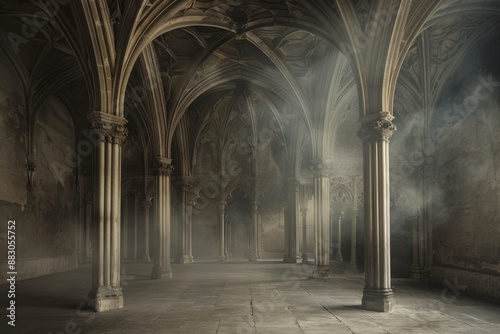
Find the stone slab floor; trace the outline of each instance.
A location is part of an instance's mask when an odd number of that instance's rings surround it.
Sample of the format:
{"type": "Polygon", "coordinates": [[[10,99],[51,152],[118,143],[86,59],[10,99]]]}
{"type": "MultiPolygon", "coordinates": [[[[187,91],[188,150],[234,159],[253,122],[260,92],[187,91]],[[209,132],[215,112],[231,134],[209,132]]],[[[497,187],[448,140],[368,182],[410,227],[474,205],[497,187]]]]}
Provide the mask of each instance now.
{"type": "MultiPolygon", "coordinates": [[[[90,266],[86,265],[77,270],[16,282],[16,328],[8,327],[5,315],[0,326],[0,333],[173,333],[209,334],[282,333],[286,334],[309,333],[500,333],[500,305],[491,304],[454,293],[451,289],[431,288],[412,283],[408,280],[397,280],[393,282],[397,305],[393,313],[381,313],[366,311],[360,308],[363,285],[363,281],[358,277],[335,276],[324,280],[309,279],[313,266],[268,262],[250,263],[240,262],[173,265],[174,278],[167,281],[153,281],[148,278],[152,265],[138,262],[125,262],[122,266],[122,284],[126,306],[122,309],[96,314],[81,308],[90,287],[90,266]]],[[[7,285],[3,283],[0,287],[5,314],[7,285]]]]}

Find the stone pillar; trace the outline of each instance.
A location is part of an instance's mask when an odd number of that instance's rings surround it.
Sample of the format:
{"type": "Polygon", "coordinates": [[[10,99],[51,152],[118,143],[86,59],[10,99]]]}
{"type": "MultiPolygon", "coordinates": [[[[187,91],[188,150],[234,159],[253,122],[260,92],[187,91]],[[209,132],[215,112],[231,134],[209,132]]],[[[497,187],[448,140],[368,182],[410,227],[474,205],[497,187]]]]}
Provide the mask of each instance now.
{"type": "Polygon", "coordinates": [[[394,303],[393,293],[391,287],[390,256],[390,203],[389,180],[389,140],[396,128],[392,122],[393,118],[388,111],[369,115],[360,119],[362,126],[358,134],[363,141],[364,181],[364,197],[365,255],[365,287],[362,302],[365,309],[385,312],[389,312],[393,309],[394,303]]]}
{"type": "Polygon", "coordinates": [[[88,300],[88,306],[99,312],[123,307],[123,295],[120,285],[120,235],[121,159],[121,145],[127,134],[125,127],[126,119],[103,113],[95,112],[89,116],[91,125],[97,135],[95,154],[96,169],[94,173],[95,179],[94,187],[93,244],[92,285],[88,300]]]}
{"type": "Polygon", "coordinates": [[[308,209],[306,205],[307,204],[303,204],[300,209],[302,218],[302,261],[303,265],[308,263],[307,244],[307,215],[308,209]]]}
{"type": "Polygon", "coordinates": [[[357,209],[353,207],[351,215],[351,245],[350,266],[350,270],[357,273],[356,249],[357,251],[357,209]]]}
{"type": "Polygon", "coordinates": [[[225,252],[225,207],[227,203],[226,201],[220,201],[219,203],[218,201],[219,209],[219,258],[218,258],[220,262],[224,262],[227,261],[227,256],[225,252]]]}
{"type": "Polygon", "coordinates": [[[139,196],[138,194],[135,194],[134,199],[134,221],[133,242],[133,247],[134,245],[133,252],[133,259],[137,260],[138,258],[138,235],[139,205],[140,201],[139,196]]]}
{"type": "Polygon", "coordinates": [[[314,205],[315,249],[315,268],[313,272],[313,277],[320,278],[328,276],[330,269],[330,249],[331,245],[330,230],[330,204],[329,193],[330,185],[328,160],[314,160],[312,163],[312,169],[314,177],[314,205]]]}
{"type": "Polygon", "coordinates": [[[170,176],[173,170],[172,161],[170,158],[158,157],[156,162],[152,165],[155,173],[155,200],[154,204],[155,220],[155,232],[154,249],[153,253],[154,263],[151,279],[163,279],[172,277],[172,271],[170,263],[170,218],[170,203],[171,199],[170,194],[170,176]]]}
{"type": "Polygon", "coordinates": [[[289,263],[300,263],[301,259],[300,253],[299,224],[298,220],[300,216],[299,211],[299,184],[293,180],[288,186],[288,206],[284,209],[286,210],[285,219],[285,247],[286,245],[284,262],[289,263]]]}
{"type": "Polygon", "coordinates": [[[182,185],[182,191],[181,220],[179,224],[178,239],[178,250],[177,263],[188,263],[193,262],[192,253],[192,211],[193,203],[191,199],[192,195],[191,190],[192,184],[193,183],[187,180],[183,180],[182,185]]]}
{"type": "Polygon", "coordinates": [[[253,201],[251,204],[252,210],[252,217],[250,231],[250,248],[249,261],[257,261],[258,257],[258,205],[261,204],[257,201],[253,201]]]}
{"type": "Polygon", "coordinates": [[[149,224],[150,208],[152,204],[151,199],[149,198],[142,202],[144,209],[144,242],[143,259],[147,262],[151,262],[150,253],[150,245],[149,241],[150,237],[149,228],[149,224]]]}
{"type": "Polygon", "coordinates": [[[122,208],[122,241],[121,239],[122,245],[121,249],[122,251],[122,259],[127,259],[128,257],[128,204],[128,196],[126,196],[122,198],[123,207],[122,208]]]}

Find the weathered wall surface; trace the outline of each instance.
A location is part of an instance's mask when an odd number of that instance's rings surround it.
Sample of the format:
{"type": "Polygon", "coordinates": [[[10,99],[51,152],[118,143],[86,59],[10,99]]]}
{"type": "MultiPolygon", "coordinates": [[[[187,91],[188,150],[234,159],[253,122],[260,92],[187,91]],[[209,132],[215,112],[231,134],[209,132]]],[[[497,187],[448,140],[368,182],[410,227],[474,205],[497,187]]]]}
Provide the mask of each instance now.
{"type": "Polygon", "coordinates": [[[466,292],[500,301],[500,131],[500,81],[498,67],[487,66],[473,51],[464,61],[461,69],[452,77],[442,98],[434,120],[434,131],[440,131],[441,135],[434,157],[435,168],[434,219],[433,243],[434,257],[433,281],[440,283],[446,278],[452,281],[456,276],[459,284],[467,287],[466,292]]]}
{"type": "MultiPolygon", "coordinates": [[[[26,128],[24,122],[24,111],[19,94],[21,90],[13,73],[0,59],[2,77],[0,89],[0,157],[2,173],[0,173],[0,213],[5,222],[9,219],[16,219],[16,251],[18,266],[18,277],[22,279],[75,268],[77,264],[76,257],[76,223],[77,219],[75,181],[72,174],[72,169],[66,167],[68,150],[74,147],[74,132],[71,118],[56,101],[50,100],[39,112],[35,129],[36,167],[34,182],[34,189],[31,193],[26,190],[26,128]]],[[[6,249],[6,230],[1,230],[0,249],[6,249]]],[[[0,262],[6,261],[6,252],[1,252],[0,262]]]]}

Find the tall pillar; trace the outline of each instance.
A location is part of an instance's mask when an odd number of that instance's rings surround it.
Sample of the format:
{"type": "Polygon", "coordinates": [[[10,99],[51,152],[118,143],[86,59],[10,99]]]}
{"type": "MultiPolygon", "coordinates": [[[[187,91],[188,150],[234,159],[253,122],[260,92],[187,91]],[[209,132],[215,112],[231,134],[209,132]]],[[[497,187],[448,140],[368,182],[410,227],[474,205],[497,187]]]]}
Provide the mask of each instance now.
{"type": "Polygon", "coordinates": [[[308,263],[307,244],[307,215],[308,209],[306,205],[307,204],[303,204],[300,209],[301,213],[302,221],[302,261],[303,265],[308,263]]]}
{"type": "Polygon", "coordinates": [[[355,207],[352,209],[351,218],[351,245],[350,266],[350,270],[354,272],[357,272],[357,263],[356,259],[357,243],[357,210],[355,207]]]}
{"type": "Polygon", "coordinates": [[[392,122],[393,118],[389,112],[380,112],[375,114],[371,114],[361,118],[362,127],[358,134],[363,141],[364,181],[364,211],[365,241],[365,282],[364,295],[362,301],[364,308],[375,311],[390,312],[394,306],[394,300],[391,285],[390,258],[390,203],[389,180],[389,140],[396,128],[392,122]]]}
{"type": "Polygon", "coordinates": [[[135,194],[134,199],[134,221],[133,242],[133,259],[137,260],[138,258],[138,227],[139,221],[138,223],[139,217],[139,202],[140,204],[139,194],[135,194]]]}
{"type": "Polygon", "coordinates": [[[150,250],[149,241],[150,237],[149,228],[149,224],[150,208],[152,204],[151,199],[152,198],[146,198],[146,200],[142,202],[144,209],[144,242],[143,259],[147,262],[151,262],[150,253],[149,255],[150,250]]]}
{"type": "Polygon", "coordinates": [[[288,206],[284,209],[286,210],[285,219],[285,247],[286,245],[284,262],[289,263],[300,263],[301,259],[300,252],[300,242],[299,219],[300,215],[299,210],[299,188],[300,184],[294,180],[288,185],[288,206]]]}
{"type": "Polygon", "coordinates": [[[153,279],[172,278],[172,271],[170,263],[170,249],[171,245],[170,240],[170,200],[170,176],[173,170],[172,160],[168,158],[158,157],[156,162],[152,165],[155,173],[155,200],[154,204],[155,218],[155,230],[154,251],[153,255],[154,259],[154,264],[152,274],[153,279]]]}
{"type": "Polygon", "coordinates": [[[312,163],[312,169],[314,177],[314,210],[315,244],[315,268],[313,272],[313,277],[320,278],[328,276],[330,269],[330,247],[331,243],[330,232],[330,204],[329,193],[330,185],[328,160],[314,160],[312,163]]]}
{"type": "Polygon", "coordinates": [[[125,126],[126,119],[99,112],[95,112],[88,117],[92,127],[97,135],[97,139],[95,153],[96,157],[95,162],[94,212],[93,217],[93,252],[92,275],[92,286],[88,299],[88,306],[99,312],[123,307],[123,295],[120,285],[120,235],[121,159],[121,145],[127,134],[125,126]]]}
{"type": "Polygon", "coordinates": [[[188,263],[193,262],[192,253],[192,209],[193,205],[191,200],[192,196],[191,190],[192,182],[188,180],[183,180],[182,185],[182,192],[181,221],[179,222],[178,239],[178,250],[177,263],[188,263]]]}
{"type": "Polygon", "coordinates": [[[250,232],[250,248],[249,261],[257,261],[258,257],[258,205],[261,204],[257,201],[253,201],[251,204],[252,210],[252,218],[250,232]]]}
{"type": "Polygon", "coordinates": [[[219,261],[223,262],[227,261],[227,257],[225,251],[225,207],[227,203],[226,201],[220,201],[218,202],[219,208],[219,257],[219,261]]]}
{"type": "Polygon", "coordinates": [[[123,207],[122,205],[122,242],[121,246],[122,255],[122,259],[127,259],[128,257],[128,200],[128,196],[126,196],[122,198],[123,207]]]}

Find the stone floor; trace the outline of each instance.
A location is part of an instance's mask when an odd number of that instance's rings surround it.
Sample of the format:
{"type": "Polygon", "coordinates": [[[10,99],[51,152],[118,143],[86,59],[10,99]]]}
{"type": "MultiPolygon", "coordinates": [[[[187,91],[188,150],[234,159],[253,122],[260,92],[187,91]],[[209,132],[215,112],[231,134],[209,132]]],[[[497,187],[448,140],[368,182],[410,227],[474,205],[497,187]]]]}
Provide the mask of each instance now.
{"type": "MultiPolygon", "coordinates": [[[[0,333],[50,333],[54,334],[105,333],[189,333],[197,334],[222,333],[240,334],[251,333],[423,333],[500,333],[500,305],[491,304],[453,293],[453,289],[442,289],[425,287],[406,280],[397,280],[393,282],[397,306],[392,314],[366,311],[360,308],[363,284],[361,277],[334,276],[325,280],[309,279],[313,266],[284,264],[276,262],[248,263],[244,262],[216,263],[201,263],[182,265],[173,265],[174,278],[167,281],[154,281],[149,279],[151,264],[127,262],[122,265],[122,284],[125,297],[125,305],[123,309],[96,314],[83,309],[90,282],[90,267],[86,265],[77,270],[17,282],[16,293],[17,316],[15,329],[7,325],[5,315],[0,326],[0,333]]],[[[6,295],[7,284],[1,284],[0,291],[2,296],[6,295]]]]}

